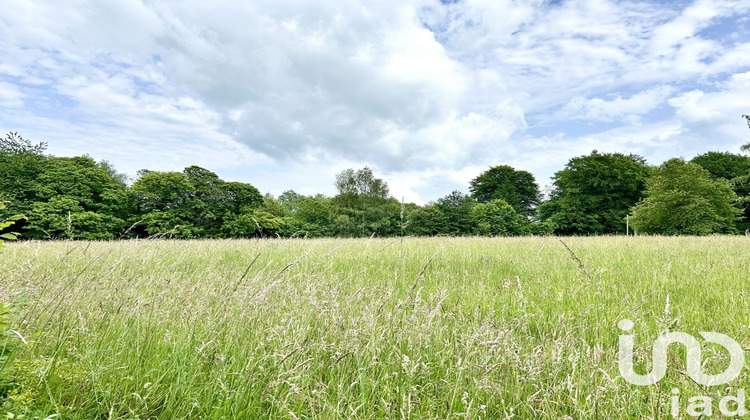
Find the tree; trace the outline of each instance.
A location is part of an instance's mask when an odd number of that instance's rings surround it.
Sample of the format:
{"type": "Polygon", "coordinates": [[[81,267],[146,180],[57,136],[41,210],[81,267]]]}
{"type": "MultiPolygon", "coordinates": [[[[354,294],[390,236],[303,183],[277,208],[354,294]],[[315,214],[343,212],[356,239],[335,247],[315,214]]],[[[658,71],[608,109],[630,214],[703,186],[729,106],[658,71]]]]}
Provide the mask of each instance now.
{"type": "MultiPolygon", "coordinates": [[[[17,239],[18,235],[14,228],[14,226],[18,221],[27,219],[24,216],[16,215],[8,218],[0,217],[0,249],[4,248],[4,240],[13,240],[17,239]]],[[[5,209],[5,204],[0,201],[0,213],[5,209]]]]}
{"type": "Polygon", "coordinates": [[[522,235],[525,222],[524,218],[515,211],[515,209],[503,200],[497,199],[485,204],[477,204],[472,210],[472,215],[474,226],[474,233],[484,236],[515,236],[522,235]]]}
{"type": "Polygon", "coordinates": [[[356,171],[352,169],[345,170],[337,174],[335,185],[338,191],[338,196],[355,197],[364,197],[384,200],[388,198],[389,192],[387,184],[381,179],[375,178],[372,169],[368,167],[356,171]]]}
{"type": "Polygon", "coordinates": [[[36,201],[37,192],[40,185],[38,178],[39,174],[45,171],[49,158],[43,154],[46,148],[46,143],[40,143],[35,145],[15,133],[10,133],[0,140],[0,201],[4,201],[8,207],[8,211],[15,214],[28,214],[32,203],[36,201]]]}
{"type": "Polygon", "coordinates": [[[112,239],[124,230],[130,210],[125,187],[114,179],[89,156],[79,157],[43,157],[44,161],[35,167],[34,180],[21,187],[27,192],[23,195],[25,212],[29,217],[26,236],[34,238],[64,237],[86,239],[112,239]]]}
{"type": "Polygon", "coordinates": [[[750,157],[726,152],[710,152],[697,156],[690,161],[696,163],[708,171],[712,179],[725,179],[729,182],[739,201],[743,208],[743,218],[739,220],[737,226],[743,230],[750,227],[750,157]]]}
{"type": "Polygon", "coordinates": [[[15,132],[9,132],[5,138],[0,138],[0,154],[14,155],[25,154],[43,155],[46,150],[48,145],[46,142],[42,142],[35,144],[19,135],[15,132]]]}
{"type": "Polygon", "coordinates": [[[625,231],[625,220],[630,208],[641,199],[649,173],[645,159],[637,155],[626,155],[618,153],[600,153],[595,150],[590,155],[575,157],[570,160],[564,169],[555,174],[550,200],[540,206],[539,212],[542,219],[555,225],[555,233],[566,235],[611,234],[625,231]]]}
{"type": "Polygon", "coordinates": [[[510,204],[517,213],[527,218],[531,218],[534,214],[536,207],[541,203],[541,194],[533,176],[530,172],[516,170],[508,165],[493,167],[479,175],[470,182],[470,190],[473,197],[480,203],[488,203],[493,200],[501,199],[510,204]]]}
{"type": "Polygon", "coordinates": [[[445,221],[445,216],[440,207],[433,202],[422,207],[419,207],[411,211],[407,217],[406,232],[411,235],[422,236],[434,236],[447,231],[444,225],[445,221]]]}
{"type": "Polygon", "coordinates": [[[697,164],[676,158],[664,163],[648,181],[644,199],[633,208],[632,224],[637,232],[642,233],[673,235],[679,234],[704,235],[715,233],[725,233],[734,231],[734,221],[742,211],[736,207],[736,196],[726,179],[711,179],[710,173],[697,164]]]}
{"type": "Polygon", "coordinates": [[[744,176],[750,174],[750,157],[726,152],[721,152],[711,151],[695,157],[689,162],[695,163],[707,170],[712,179],[723,178],[727,180],[731,180],[740,176],[744,176]]]}
{"type": "Polygon", "coordinates": [[[123,173],[118,172],[110,162],[106,160],[102,160],[98,162],[98,166],[102,168],[110,177],[114,181],[124,187],[128,187],[127,186],[129,179],[128,175],[123,173]]]}
{"type": "Polygon", "coordinates": [[[289,206],[292,210],[292,214],[289,218],[286,224],[288,229],[287,236],[305,236],[318,237],[330,235],[330,230],[331,218],[333,207],[333,200],[321,194],[313,196],[307,196],[296,194],[295,198],[291,200],[292,195],[288,191],[278,198],[280,202],[285,197],[284,205],[289,206]]]}
{"type": "Polygon", "coordinates": [[[237,236],[243,237],[247,235],[246,229],[237,227],[230,229],[225,226],[227,221],[236,220],[236,216],[248,213],[261,206],[264,201],[262,196],[254,186],[244,183],[223,181],[213,172],[197,166],[190,166],[179,172],[160,172],[144,170],[139,172],[139,177],[129,191],[137,206],[137,219],[142,221],[139,233],[145,235],[172,232],[172,236],[185,238],[234,236],[233,232],[240,232],[237,236]]]}
{"type": "Polygon", "coordinates": [[[447,195],[437,200],[436,205],[443,215],[443,219],[439,223],[441,228],[439,234],[456,235],[467,235],[472,233],[473,220],[472,217],[472,208],[476,205],[476,201],[470,196],[459,191],[454,191],[447,195]]]}
{"type": "MultiPolygon", "coordinates": [[[[747,143],[741,147],[741,150],[745,152],[750,152],[750,143],[747,143]]],[[[748,128],[750,128],[750,115],[742,115],[743,118],[745,118],[748,125],[748,128]]]]}
{"type": "Polygon", "coordinates": [[[263,202],[263,197],[257,188],[248,183],[236,182],[224,182],[218,186],[223,195],[222,199],[228,207],[227,211],[238,214],[251,209],[260,207],[263,202]]]}
{"type": "Polygon", "coordinates": [[[388,184],[381,179],[375,178],[373,171],[368,167],[358,170],[348,169],[337,174],[335,183],[338,193],[334,198],[332,233],[339,236],[353,236],[388,235],[393,233],[398,229],[395,220],[399,218],[400,204],[389,196],[388,184]]]}

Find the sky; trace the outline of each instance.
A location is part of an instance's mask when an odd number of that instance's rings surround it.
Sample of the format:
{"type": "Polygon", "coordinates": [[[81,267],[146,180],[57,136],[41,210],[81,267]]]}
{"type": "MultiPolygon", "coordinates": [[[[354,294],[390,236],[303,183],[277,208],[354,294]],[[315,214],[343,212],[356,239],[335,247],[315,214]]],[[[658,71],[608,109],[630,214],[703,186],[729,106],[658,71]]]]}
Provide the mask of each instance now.
{"type": "Polygon", "coordinates": [[[690,158],[710,150],[738,152],[741,145],[750,141],[750,132],[741,115],[750,113],[750,1],[744,0],[389,0],[367,1],[333,0],[210,0],[69,0],[43,1],[3,0],[0,16],[0,135],[12,131],[30,140],[49,142],[48,153],[59,156],[91,155],[134,177],[139,168],[173,172],[194,164],[210,169],[226,180],[248,182],[276,196],[289,188],[303,194],[335,194],[335,173],[367,165],[388,182],[392,195],[421,205],[458,189],[467,193],[470,180],[493,165],[507,165],[533,173],[542,188],[573,157],[596,151],[642,154],[653,165],[674,157],[690,158]]]}

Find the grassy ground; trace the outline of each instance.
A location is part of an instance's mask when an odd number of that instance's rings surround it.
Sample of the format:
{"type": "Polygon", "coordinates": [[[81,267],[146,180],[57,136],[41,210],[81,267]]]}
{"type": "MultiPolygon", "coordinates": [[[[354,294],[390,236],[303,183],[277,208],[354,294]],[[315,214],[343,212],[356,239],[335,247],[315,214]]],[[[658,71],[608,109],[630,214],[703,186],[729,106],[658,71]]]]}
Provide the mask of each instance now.
{"type": "MultiPolygon", "coordinates": [[[[651,345],[658,334],[669,329],[697,335],[699,331],[718,331],[747,346],[750,340],[750,240],[744,237],[680,238],[602,237],[564,239],[571,252],[557,238],[331,240],[60,242],[10,244],[0,257],[0,302],[17,302],[6,341],[17,348],[2,364],[3,414],[67,418],[317,418],[667,418],[671,389],[677,387],[684,398],[696,395],[719,397],[750,386],[747,370],[728,386],[705,388],[687,378],[679,352],[672,352],[667,377],[654,387],[631,386],[619,376],[617,361],[619,319],[635,321],[636,355],[642,369],[649,367],[651,345]]],[[[713,350],[705,369],[721,371],[729,356],[713,350]]]]}

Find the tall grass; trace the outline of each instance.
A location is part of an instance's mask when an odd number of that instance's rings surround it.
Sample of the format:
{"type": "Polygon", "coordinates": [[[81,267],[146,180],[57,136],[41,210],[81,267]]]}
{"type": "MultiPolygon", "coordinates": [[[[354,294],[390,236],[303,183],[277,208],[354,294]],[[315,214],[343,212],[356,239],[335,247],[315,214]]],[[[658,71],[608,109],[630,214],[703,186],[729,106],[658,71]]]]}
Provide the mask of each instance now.
{"type": "MultiPolygon", "coordinates": [[[[1,257],[0,301],[24,301],[12,327],[30,343],[15,353],[13,367],[5,373],[15,384],[3,398],[5,412],[42,417],[55,414],[72,419],[223,418],[485,418],[666,418],[671,388],[678,388],[686,398],[694,394],[718,396],[750,383],[745,372],[728,387],[703,388],[687,378],[679,351],[672,353],[667,377],[654,387],[628,385],[619,375],[617,363],[618,321],[627,318],[636,322],[636,356],[641,370],[649,367],[651,342],[666,329],[688,332],[718,331],[747,346],[750,335],[750,240],[736,237],[692,238],[603,237],[565,239],[565,245],[555,238],[449,239],[276,240],[77,242],[31,242],[11,244],[1,257]]],[[[711,351],[706,365],[721,370],[729,357],[721,351],[711,351]]]]}

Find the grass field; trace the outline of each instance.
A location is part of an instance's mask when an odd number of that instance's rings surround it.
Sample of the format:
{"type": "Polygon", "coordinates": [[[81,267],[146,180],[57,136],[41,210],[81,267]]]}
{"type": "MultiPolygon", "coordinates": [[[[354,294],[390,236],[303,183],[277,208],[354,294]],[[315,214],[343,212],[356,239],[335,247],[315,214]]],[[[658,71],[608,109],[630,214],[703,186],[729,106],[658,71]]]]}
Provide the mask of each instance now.
{"type": "MultiPolygon", "coordinates": [[[[14,352],[2,362],[3,414],[79,419],[218,418],[442,418],[500,419],[505,418],[667,418],[672,388],[679,389],[684,399],[698,394],[718,398],[750,386],[747,370],[727,386],[705,388],[688,379],[679,350],[671,352],[669,369],[664,380],[650,387],[630,385],[618,374],[618,320],[634,320],[639,372],[650,366],[652,342],[666,329],[698,335],[699,331],[721,331],[746,347],[750,342],[750,240],[745,237],[677,238],[633,237],[564,238],[569,250],[557,238],[308,240],[61,242],[12,243],[0,256],[0,301],[15,303],[6,340],[14,352]]],[[[721,371],[729,355],[710,347],[706,370],[721,371]]]]}

